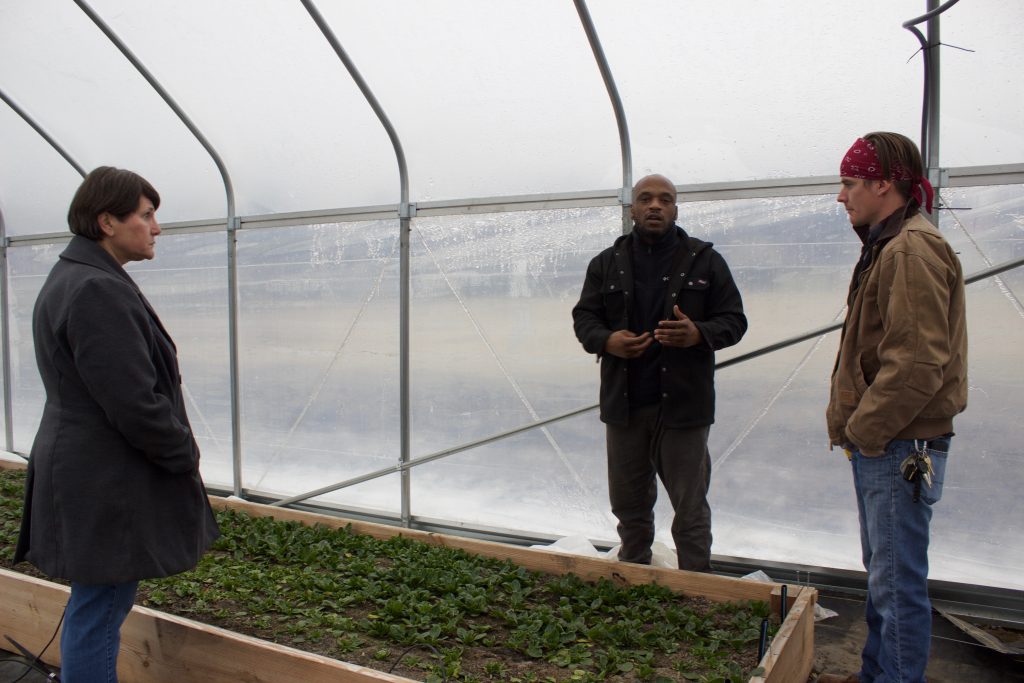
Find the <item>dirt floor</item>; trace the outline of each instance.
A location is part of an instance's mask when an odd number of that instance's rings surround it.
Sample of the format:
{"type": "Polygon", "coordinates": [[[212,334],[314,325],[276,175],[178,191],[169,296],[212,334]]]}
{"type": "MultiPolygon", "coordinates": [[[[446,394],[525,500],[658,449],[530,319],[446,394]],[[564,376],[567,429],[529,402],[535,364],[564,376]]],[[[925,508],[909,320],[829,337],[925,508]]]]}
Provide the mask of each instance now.
{"type": "MultiPolygon", "coordinates": [[[[1024,656],[1018,656],[1003,654],[981,644],[955,626],[939,613],[933,612],[932,648],[927,673],[928,683],[1011,683],[1024,682],[1024,656]]],[[[819,604],[839,614],[815,624],[815,656],[814,669],[810,681],[814,681],[818,673],[855,673],[859,670],[861,649],[867,631],[863,618],[864,602],[860,597],[823,591],[819,595],[819,604]]]]}

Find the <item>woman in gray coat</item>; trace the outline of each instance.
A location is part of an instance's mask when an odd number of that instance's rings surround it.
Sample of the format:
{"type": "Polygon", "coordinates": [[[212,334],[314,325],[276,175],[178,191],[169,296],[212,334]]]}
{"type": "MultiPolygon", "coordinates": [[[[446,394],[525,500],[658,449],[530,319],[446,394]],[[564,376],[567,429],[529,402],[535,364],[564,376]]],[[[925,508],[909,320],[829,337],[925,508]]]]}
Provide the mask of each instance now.
{"type": "Polygon", "coordinates": [[[199,451],[185,410],[175,345],[147,300],[123,267],[127,262],[152,259],[159,228],[155,215],[160,196],[146,180],[129,171],[102,166],[88,174],[74,196],[67,216],[73,237],[39,293],[32,318],[37,363],[47,397],[29,462],[24,513],[15,561],[27,560],[49,576],[71,580],[71,589],[61,640],[62,680],[66,683],[115,682],[120,627],[132,606],[139,579],[169,576],[192,568],[219,534],[199,472],[199,451]]]}

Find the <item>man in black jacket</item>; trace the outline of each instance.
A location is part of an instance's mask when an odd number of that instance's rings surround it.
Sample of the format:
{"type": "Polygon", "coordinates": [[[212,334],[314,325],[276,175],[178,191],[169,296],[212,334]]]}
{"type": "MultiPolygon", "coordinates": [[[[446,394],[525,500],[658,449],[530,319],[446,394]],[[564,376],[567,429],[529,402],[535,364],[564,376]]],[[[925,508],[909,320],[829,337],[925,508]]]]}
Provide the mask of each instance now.
{"type": "Polygon", "coordinates": [[[714,418],[714,351],[738,343],[747,328],[741,297],[726,263],[710,243],[689,236],[677,224],[676,187],[664,176],[652,175],[639,180],[633,190],[631,213],[635,227],[590,261],[579,302],[573,309],[574,330],[586,352],[597,354],[601,363],[600,418],[606,425],[610,501],[621,542],[619,560],[649,565],[654,537],[654,510],[659,476],[669,495],[675,514],[671,529],[681,570],[710,571],[711,516],[707,498],[711,465],[706,441],[714,418]]]}

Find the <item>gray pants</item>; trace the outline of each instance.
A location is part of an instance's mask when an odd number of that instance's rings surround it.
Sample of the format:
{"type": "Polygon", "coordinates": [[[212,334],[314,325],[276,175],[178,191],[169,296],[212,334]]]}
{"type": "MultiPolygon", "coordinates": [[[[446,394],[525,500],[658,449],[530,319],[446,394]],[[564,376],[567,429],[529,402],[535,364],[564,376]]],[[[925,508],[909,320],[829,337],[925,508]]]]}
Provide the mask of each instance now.
{"type": "Polygon", "coordinates": [[[679,568],[694,571],[710,571],[711,513],[707,498],[710,481],[711,465],[707,444],[710,426],[685,429],[665,429],[662,424],[659,405],[653,405],[630,411],[629,426],[606,425],[609,493],[612,511],[618,520],[617,530],[621,541],[619,556],[621,561],[649,564],[652,556],[651,549],[655,534],[654,509],[657,497],[657,477],[661,479],[675,511],[671,531],[676,547],[679,568]]]}

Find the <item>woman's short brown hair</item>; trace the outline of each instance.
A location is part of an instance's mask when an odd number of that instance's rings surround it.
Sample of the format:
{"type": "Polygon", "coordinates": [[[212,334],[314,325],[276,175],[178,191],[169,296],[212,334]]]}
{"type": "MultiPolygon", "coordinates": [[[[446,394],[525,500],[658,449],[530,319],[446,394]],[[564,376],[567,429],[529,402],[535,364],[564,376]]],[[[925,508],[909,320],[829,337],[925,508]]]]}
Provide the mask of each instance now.
{"type": "Polygon", "coordinates": [[[150,183],[134,172],[107,166],[102,166],[93,170],[86,176],[74,195],[68,211],[68,224],[72,233],[98,241],[104,236],[97,222],[97,217],[103,213],[109,213],[120,220],[124,219],[138,208],[140,199],[143,196],[152,201],[154,208],[159,208],[160,196],[150,183]]]}

